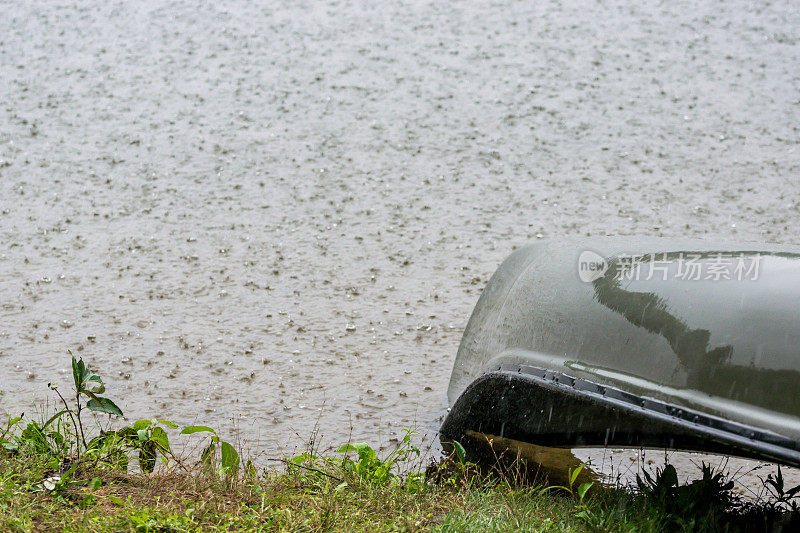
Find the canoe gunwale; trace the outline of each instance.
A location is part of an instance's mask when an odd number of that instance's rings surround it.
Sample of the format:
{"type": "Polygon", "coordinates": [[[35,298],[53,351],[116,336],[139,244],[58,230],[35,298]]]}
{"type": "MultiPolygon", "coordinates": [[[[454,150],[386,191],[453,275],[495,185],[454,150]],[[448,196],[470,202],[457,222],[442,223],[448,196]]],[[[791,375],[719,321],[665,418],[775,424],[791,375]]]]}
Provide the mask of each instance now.
{"type": "Polygon", "coordinates": [[[470,384],[453,405],[441,429],[442,440],[461,440],[468,430],[490,433],[543,446],[568,447],[622,447],[665,448],[725,454],[776,462],[800,467],[800,442],[767,430],[727,420],[660,400],[637,395],[609,385],[603,385],[555,371],[528,365],[499,363],[470,384]],[[590,418],[589,427],[583,429],[584,417],[590,418]],[[544,416],[546,407],[550,411],[544,416]]]}

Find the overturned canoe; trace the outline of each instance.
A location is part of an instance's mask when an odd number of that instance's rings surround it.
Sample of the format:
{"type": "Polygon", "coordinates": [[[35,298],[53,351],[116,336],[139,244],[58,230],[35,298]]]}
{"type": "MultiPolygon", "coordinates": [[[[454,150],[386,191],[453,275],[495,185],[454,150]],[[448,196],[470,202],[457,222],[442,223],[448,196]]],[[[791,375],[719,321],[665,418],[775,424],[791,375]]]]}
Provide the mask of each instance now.
{"type": "Polygon", "coordinates": [[[800,247],[769,245],[737,245],[650,239],[590,239],[540,242],[516,251],[501,266],[488,283],[468,323],[455,362],[448,392],[450,410],[441,429],[442,439],[469,442],[469,435],[497,436],[501,439],[550,447],[610,446],[671,448],[737,455],[800,466],[800,247]]]}

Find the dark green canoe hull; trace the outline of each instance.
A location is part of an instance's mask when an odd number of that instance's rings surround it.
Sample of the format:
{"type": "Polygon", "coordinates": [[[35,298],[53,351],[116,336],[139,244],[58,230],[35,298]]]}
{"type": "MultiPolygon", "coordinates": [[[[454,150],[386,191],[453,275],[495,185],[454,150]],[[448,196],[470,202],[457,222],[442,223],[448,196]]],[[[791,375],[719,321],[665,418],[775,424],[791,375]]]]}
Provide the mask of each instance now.
{"type": "Polygon", "coordinates": [[[441,431],[444,439],[460,439],[469,430],[544,446],[598,446],[665,447],[754,457],[800,466],[800,248],[770,245],[738,245],[660,240],[596,239],[537,243],[513,253],[496,272],[485,289],[466,328],[455,363],[448,393],[451,407],[441,431]]]}

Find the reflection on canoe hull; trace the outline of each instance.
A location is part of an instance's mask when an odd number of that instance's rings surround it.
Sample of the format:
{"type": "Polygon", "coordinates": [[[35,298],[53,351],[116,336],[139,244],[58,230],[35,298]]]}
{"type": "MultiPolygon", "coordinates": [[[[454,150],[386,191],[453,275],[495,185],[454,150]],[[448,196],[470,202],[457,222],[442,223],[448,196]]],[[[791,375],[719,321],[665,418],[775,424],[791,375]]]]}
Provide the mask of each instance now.
{"type": "Polygon", "coordinates": [[[669,447],[759,458],[800,466],[800,248],[770,245],[723,245],[700,242],[598,239],[538,243],[515,252],[495,273],[480,299],[466,329],[455,364],[449,390],[451,410],[442,428],[443,439],[463,439],[469,430],[543,446],[669,447]]]}

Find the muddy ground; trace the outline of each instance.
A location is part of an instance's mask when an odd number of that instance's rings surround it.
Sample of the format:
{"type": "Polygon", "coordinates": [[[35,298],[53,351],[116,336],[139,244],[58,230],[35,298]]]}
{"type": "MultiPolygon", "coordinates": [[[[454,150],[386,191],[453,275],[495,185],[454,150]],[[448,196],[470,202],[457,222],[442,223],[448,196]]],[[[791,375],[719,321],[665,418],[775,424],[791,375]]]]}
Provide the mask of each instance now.
{"type": "Polygon", "coordinates": [[[85,358],[106,378],[110,394],[130,417],[166,417],[181,423],[200,421],[238,434],[259,450],[307,439],[316,423],[329,443],[358,438],[387,443],[405,426],[434,431],[445,406],[445,390],[461,332],[484,283],[509,251],[532,240],[570,235],[657,235],[800,243],[800,46],[800,12],[792,2],[563,2],[293,1],[267,2],[0,2],[0,63],[0,393],[8,411],[45,394],[48,380],[69,384],[67,349],[85,358]]]}

